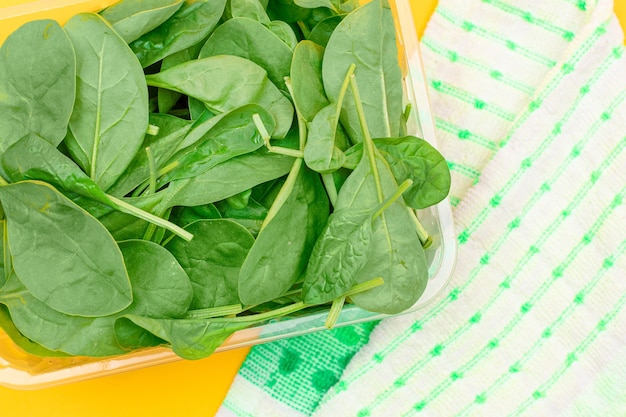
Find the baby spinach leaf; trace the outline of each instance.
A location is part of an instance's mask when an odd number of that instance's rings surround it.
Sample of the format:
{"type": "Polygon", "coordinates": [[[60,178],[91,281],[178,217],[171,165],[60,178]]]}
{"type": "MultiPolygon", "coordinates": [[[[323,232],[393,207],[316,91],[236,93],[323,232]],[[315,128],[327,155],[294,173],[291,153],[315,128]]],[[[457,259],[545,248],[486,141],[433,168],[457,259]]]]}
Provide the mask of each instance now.
{"type": "Polygon", "coordinates": [[[8,148],[1,158],[2,168],[12,183],[24,180],[42,180],[63,189],[68,190],[110,206],[114,204],[95,182],[85,174],[71,159],[60,152],[57,148],[35,135],[29,134],[8,148]]]}
{"type": "Polygon", "coordinates": [[[257,0],[227,0],[226,9],[224,15],[225,19],[242,18],[248,18],[256,21],[264,25],[270,24],[270,20],[263,5],[257,0]]]}
{"type": "Polygon", "coordinates": [[[157,62],[170,55],[185,49],[203,40],[213,31],[224,11],[226,0],[185,0],[184,4],[172,17],[156,28],[142,36],[130,44],[132,49],[144,68],[157,62]]]}
{"type": "Polygon", "coordinates": [[[259,114],[265,125],[273,129],[275,126],[273,117],[268,111],[257,105],[245,105],[222,115],[219,119],[201,139],[195,143],[180,151],[168,162],[168,166],[176,165],[159,179],[159,184],[162,185],[174,180],[185,178],[194,177],[203,173],[221,163],[237,156],[252,152],[263,146],[263,141],[252,118],[253,114],[259,114]]]}
{"type": "Polygon", "coordinates": [[[298,42],[296,35],[291,27],[288,23],[278,20],[273,20],[266,25],[270,31],[289,47],[292,50],[294,50],[298,42]]]}
{"type": "Polygon", "coordinates": [[[400,138],[387,138],[379,141],[381,151],[385,152],[385,158],[388,162],[396,179],[400,182],[410,178],[413,182],[413,186],[406,191],[404,195],[405,200],[410,207],[417,209],[421,209],[438,203],[448,195],[451,181],[449,168],[443,156],[425,140],[411,136],[400,138]]]}
{"type": "MultiPolygon", "coordinates": [[[[188,277],[171,254],[157,244],[145,241],[128,241],[120,243],[120,248],[124,255],[133,289],[133,302],[128,308],[116,314],[100,317],[83,317],[66,315],[52,309],[35,298],[20,281],[15,274],[10,278],[9,286],[0,297],[0,301],[8,307],[15,325],[24,335],[49,349],[63,351],[73,355],[106,356],[124,353],[128,351],[118,343],[114,328],[115,320],[123,314],[135,314],[148,317],[163,318],[174,318],[182,316],[187,310],[192,297],[192,289],[188,277]]],[[[146,338],[143,334],[125,332],[123,342],[138,345],[140,340],[160,343],[153,338],[146,338]],[[127,340],[132,335],[135,340],[127,340]]]]}
{"type": "Polygon", "coordinates": [[[6,227],[6,220],[2,219],[0,222],[0,251],[0,292],[8,277],[10,274],[12,269],[9,250],[7,242],[6,227]]]}
{"type": "Polygon", "coordinates": [[[237,291],[237,283],[241,266],[254,242],[252,235],[243,227],[233,221],[219,219],[217,220],[200,220],[187,226],[187,230],[194,234],[194,239],[189,242],[176,238],[167,245],[167,249],[176,257],[189,276],[193,286],[193,300],[190,308],[195,309],[216,307],[240,303],[237,291]]]}
{"type": "Polygon", "coordinates": [[[131,303],[132,297],[129,280],[119,248],[104,226],[49,185],[38,181],[25,181],[0,187],[0,199],[6,215],[8,240],[15,272],[33,295],[57,311],[68,314],[86,316],[100,316],[114,313],[123,309],[131,303]]]}
{"type": "Polygon", "coordinates": [[[115,4],[100,12],[100,15],[109,22],[126,43],[130,43],[145,34],[151,31],[159,26],[173,15],[183,4],[184,0],[123,0],[115,4]]]}
{"type": "Polygon", "coordinates": [[[192,360],[204,358],[210,355],[231,335],[236,331],[249,327],[253,323],[245,322],[215,322],[207,320],[189,319],[154,319],[130,314],[119,320],[127,320],[151,332],[160,338],[169,342],[174,353],[185,359],[192,360]]]}
{"type": "Polygon", "coordinates": [[[311,124],[307,141],[304,151],[304,158],[308,167],[318,172],[325,173],[333,172],[340,168],[344,163],[346,158],[342,150],[337,146],[336,142],[345,144],[346,140],[342,130],[338,128],[338,113],[336,104],[330,104],[322,109],[314,118],[311,124]]]}
{"type": "Polygon", "coordinates": [[[294,0],[294,3],[299,6],[305,8],[313,8],[324,7],[328,8],[337,12],[335,4],[330,0],[294,0]]]}
{"type": "MultiPolygon", "coordinates": [[[[160,70],[162,71],[183,63],[198,58],[198,55],[203,45],[203,41],[191,46],[190,47],[166,57],[162,60],[160,70]]],[[[160,113],[168,113],[175,105],[182,96],[182,94],[177,92],[165,89],[158,89],[157,97],[158,103],[158,108],[160,113]]]]}
{"type": "Polygon", "coordinates": [[[326,227],[318,239],[310,256],[302,289],[304,302],[308,304],[321,304],[329,302],[344,294],[355,285],[355,278],[358,272],[362,269],[370,255],[372,244],[372,232],[373,210],[353,210],[346,208],[332,213],[329,218],[326,227]]]}
{"type": "Polygon", "coordinates": [[[291,103],[267,77],[267,72],[253,62],[240,57],[225,55],[209,57],[188,62],[174,67],[159,73],[146,76],[148,85],[177,91],[203,101],[210,111],[217,113],[221,113],[229,111],[247,104],[257,104],[265,108],[274,116],[276,123],[276,128],[272,135],[276,138],[281,138],[286,135],[293,121],[293,107],[291,103]]]}
{"type": "Polygon", "coordinates": [[[296,159],[293,167],[270,211],[259,234],[243,264],[239,276],[239,296],[243,304],[248,305],[260,304],[280,296],[292,286],[305,270],[306,264],[314,244],[329,214],[329,203],[319,176],[304,167],[301,159],[296,159]],[[274,260],[281,259],[280,263],[274,260]]]}
{"type": "Polygon", "coordinates": [[[268,0],[267,12],[272,20],[280,20],[289,23],[294,23],[308,19],[311,14],[311,9],[303,8],[295,4],[293,0],[268,0]]]}
{"type": "MultiPolygon", "coordinates": [[[[348,14],[338,25],[329,40],[325,51],[322,72],[326,92],[331,101],[337,102],[347,69],[353,64],[358,65],[354,75],[359,85],[368,87],[361,92],[365,116],[372,137],[398,137],[402,112],[402,77],[398,61],[394,23],[391,10],[385,0],[374,0],[348,14]]],[[[355,143],[361,142],[363,137],[359,127],[357,111],[353,100],[346,98],[343,103],[343,110],[341,120],[351,140],[355,143]]]]}
{"type": "Polygon", "coordinates": [[[159,131],[156,136],[146,135],[141,146],[128,167],[112,186],[109,190],[109,194],[116,196],[124,196],[149,179],[150,173],[149,162],[146,150],[147,146],[151,149],[157,169],[162,168],[172,156],[177,148],[191,129],[193,125],[190,121],[182,119],[169,115],[152,113],[149,120],[151,124],[159,127],[159,131]]]}
{"type": "MultiPolygon", "coordinates": [[[[425,140],[412,136],[407,137],[374,139],[374,143],[388,163],[397,181],[401,182],[410,178],[414,183],[403,195],[407,204],[414,209],[422,209],[438,203],[446,197],[449,192],[451,179],[449,169],[443,156],[425,140]]],[[[362,144],[357,144],[346,152],[348,159],[348,165],[352,165],[362,157],[362,144]]]]}
{"type": "Polygon", "coordinates": [[[27,134],[32,133],[37,135],[56,146],[62,141],[66,134],[68,124],[74,103],[76,86],[76,65],[73,47],[65,32],[54,20],[41,20],[27,23],[10,35],[0,49],[0,154],[4,152],[8,147],[27,134]]]}
{"type": "Polygon", "coordinates": [[[244,17],[230,19],[217,28],[209,38],[200,52],[199,57],[203,58],[218,55],[234,55],[250,60],[266,70],[269,78],[275,85],[283,91],[287,91],[283,78],[289,75],[293,51],[264,25],[254,20],[244,17]]]}
{"type": "Polygon", "coordinates": [[[119,243],[133,288],[134,301],[127,311],[131,311],[136,314],[152,317],[182,317],[190,307],[193,297],[193,287],[189,277],[173,255],[160,245],[144,240],[129,240],[119,243]]]}
{"type": "Polygon", "coordinates": [[[68,354],[63,352],[50,350],[31,340],[24,336],[15,326],[11,318],[8,310],[6,306],[0,304],[0,327],[11,339],[14,343],[27,353],[42,357],[65,357],[69,356],[68,354]]]}
{"type": "Polygon", "coordinates": [[[233,158],[212,168],[199,176],[174,181],[163,191],[165,195],[160,205],[161,209],[177,206],[195,206],[207,204],[222,200],[264,182],[278,178],[287,174],[293,163],[293,157],[269,153],[263,148],[253,152],[233,158]]]}
{"type": "Polygon", "coordinates": [[[290,76],[293,94],[293,99],[296,107],[304,119],[308,122],[312,122],[314,118],[322,109],[330,104],[326,96],[322,79],[322,61],[324,52],[324,48],[310,41],[305,40],[298,43],[294,51],[290,69],[290,76]]]}
{"type": "Polygon", "coordinates": [[[308,37],[309,40],[323,47],[326,47],[331,35],[342,20],[344,16],[330,16],[316,24],[311,31],[308,37]]]}
{"type": "Polygon", "coordinates": [[[0,303],[4,304],[9,310],[11,318],[17,330],[27,338],[42,346],[47,350],[64,352],[71,355],[82,355],[96,357],[102,357],[127,353],[118,344],[112,331],[113,321],[110,316],[100,317],[85,317],[66,315],[50,307],[36,298],[31,293],[18,278],[16,274],[12,274],[0,298],[0,303]]]}
{"type": "Polygon", "coordinates": [[[199,220],[218,219],[222,218],[223,216],[214,204],[208,204],[204,205],[191,207],[174,207],[169,218],[174,222],[184,227],[189,225],[194,222],[199,220]]]}
{"type": "Polygon", "coordinates": [[[65,141],[71,155],[86,173],[105,191],[110,187],[125,170],[141,145],[148,126],[148,96],[142,69],[126,44],[100,16],[93,14],[82,13],[72,18],[65,27],[77,53],[77,95],[73,113],[69,125],[69,131],[65,141]]]}

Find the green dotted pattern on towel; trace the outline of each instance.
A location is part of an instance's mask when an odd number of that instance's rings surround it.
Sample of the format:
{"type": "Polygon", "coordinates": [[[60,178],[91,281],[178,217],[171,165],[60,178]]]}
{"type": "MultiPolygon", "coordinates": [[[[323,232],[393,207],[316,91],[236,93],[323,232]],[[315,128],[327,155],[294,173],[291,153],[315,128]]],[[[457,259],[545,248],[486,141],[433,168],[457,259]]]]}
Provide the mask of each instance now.
{"type": "Polygon", "coordinates": [[[342,327],[328,331],[322,331],[291,339],[283,340],[254,347],[240,369],[239,375],[259,387],[277,400],[306,415],[310,415],[317,406],[322,397],[339,379],[343,371],[353,356],[369,339],[369,335],[378,322],[368,322],[357,325],[342,327]]]}
{"type": "MultiPolygon", "coordinates": [[[[262,389],[270,396],[305,415],[311,415],[327,391],[324,401],[328,401],[362,378],[372,378],[370,371],[379,365],[407,339],[420,331],[435,317],[458,299],[516,230],[523,226],[535,204],[549,195],[552,186],[583,153],[596,133],[612,116],[614,111],[626,101],[626,92],[619,96],[600,113],[588,132],[564,154],[561,164],[550,175],[493,244],[487,248],[468,277],[461,285],[450,288],[446,296],[427,310],[422,317],[371,357],[371,361],[337,383],[345,367],[355,353],[366,343],[376,323],[367,323],[254,347],[238,374],[262,389]]],[[[539,91],[502,71],[465,56],[461,52],[443,46],[427,32],[422,41],[422,48],[442,58],[483,73],[502,86],[528,96],[528,104],[519,115],[447,82],[436,79],[429,81],[433,94],[444,95],[510,124],[509,134],[505,138],[487,136],[458,124],[452,120],[435,117],[435,123],[439,133],[493,153],[505,146],[518,128],[525,123],[585,55],[605,35],[608,22],[604,22],[590,35],[561,67],[552,82],[539,91]]],[[[432,347],[428,355],[417,360],[389,386],[358,411],[358,417],[367,417],[437,357],[445,353],[446,348],[480,323],[482,318],[509,290],[529,262],[540,254],[546,241],[575,211],[581,201],[626,147],[626,136],[597,168],[569,202],[565,202],[562,211],[547,227],[539,239],[529,246],[512,272],[504,277],[494,293],[445,338],[432,347]]],[[[574,258],[587,246],[593,243],[598,231],[622,204],[626,191],[624,187],[593,221],[581,240],[559,264],[541,286],[520,305],[516,314],[497,336],[487,341],[478,353],[447,376],[427,395],[406,406],[404,417],[417,415],[483,359],[502,344],[538,301],[563,277],[574,258]]],[[[490,202],[458,236],[459,245],[466,244],[492,211],[506,200],[508,194],[551,144],[562,136],[562,128],[570,119],[600,78],[623,55],[624,47],[617,44],[612,52],[601,61],[596,70],[580,87],[579,94],[539,147],[521,163],[518,172],[491,198],[490,202]]],[[[626,245],[625,241],[597,267],[595,273],[564,310],[550,323],[527,351],[512,360],[507,372],[499,376],[488,388],[476,393],[473,402],[466,404],[458,416],[470,415],[509,379],[515,377],[559,328],[585,303],[585,299],[624,253],[626,245]]],[[[512,415],[520,415],[534,403],[549,394],[550,389],[583,354],[626,304],[626,295],[612,306],[589,334],[562,359],[562,366],[547,380],[539,384],[528,399],[524,400],[512,415]]],[[[466,32],[502,46],[529,61],[545,67],[546,71],[556,68],[557,61],[464,18],[440,5],[435,12],[435,17],[460,28],[466,32]]],[[[481,0],[502,12],[515,16],[571,43],[574,39],[574,33],[515,6],[513,2],[497,0],[481,0]]],[[[462,161],[450,160],[448,164],[454,179],[477,184],[480,180],[480,168],[462,161]]],[[[582,0],[560,0],[566,4],[585,13],[589,3],[582,0]]],[[[450,202],[454,208],[462,201],[462,195],[450,195],[450,202]]]]}

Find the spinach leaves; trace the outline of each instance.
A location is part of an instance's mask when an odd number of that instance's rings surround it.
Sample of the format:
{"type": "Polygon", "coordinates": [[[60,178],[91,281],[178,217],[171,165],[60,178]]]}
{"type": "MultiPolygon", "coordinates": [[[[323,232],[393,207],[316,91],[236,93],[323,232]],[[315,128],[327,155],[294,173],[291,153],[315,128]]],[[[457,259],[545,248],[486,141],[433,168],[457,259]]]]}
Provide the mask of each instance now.
{"type": "Polygon", "coordinates": [[[16,31],[0,50],[0,327],[27,353],[43,356],[111,356],[153,346],[167,346],[184,359],[207,357],[235,331],[308,310],[327,309],[330,328],[346,303],[372,311],[393,314],[410,308],[423,293],[429,275],[424,248],[428,241],[414,211],[438,203],[447,195],[451,180],[444,157],[423,140],[406,134],[402,79],[391,12],[385,0],[374,0],[361,7],[353,0],[123,0],[98,14],[80,13],[63,26],[48,20],[29,23],[16,31]]]}

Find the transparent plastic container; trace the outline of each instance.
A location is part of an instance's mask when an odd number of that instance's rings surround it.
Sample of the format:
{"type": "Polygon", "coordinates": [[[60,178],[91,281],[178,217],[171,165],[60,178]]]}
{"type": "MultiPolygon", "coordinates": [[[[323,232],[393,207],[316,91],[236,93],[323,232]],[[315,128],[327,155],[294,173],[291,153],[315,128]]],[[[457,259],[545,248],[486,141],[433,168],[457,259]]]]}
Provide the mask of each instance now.
{"type": "MultiPolygon", "coordinates": [[[[80,357],[62,358],[42,358],[27,354],[14,344],[0,328],[0,385],[18,389],[38,389],[146,367],[181,360],[167,348],[154,348],[105,359],[80,357]]],[[[408,126],[408,133],[423,138],[436,147],[435,129],[428,97],[427,84],[409,0],[391,0],[396,24],[401,64],[403,68],[406,103],[413,105],[408,126]]],[[[426,251],[429,268],[429,280],[425,292],[412,308],[402,313],[417,312],[436,299],[448,284],[456,259],[456,244],[449,200],[446,199],[437,205],[418,212],[418,217],[433,239],[433,243],[426,251]]],[[[320,310],[291,318],[286,318],[236,332],[218,348],[218,352],[287,338],[324,330],[324,322],[329,312],[320,310]]],[[[32,3],[0,8],[0,27],[5,22],[52,17],[62,20],[67,19],[68,9],[73,14],[82,11],[97,11],[115,2],[111,0],[39,0],[32,3]],[[30,15],[24,16],[30,9],[30,15]]],[[[346,305],[336,322],[337,327],[385,318],[389,316],[365,311],[352,305],[346,305]]],[[[28,0],[14,0],[13,3],[24,3],[28,0]]]]}

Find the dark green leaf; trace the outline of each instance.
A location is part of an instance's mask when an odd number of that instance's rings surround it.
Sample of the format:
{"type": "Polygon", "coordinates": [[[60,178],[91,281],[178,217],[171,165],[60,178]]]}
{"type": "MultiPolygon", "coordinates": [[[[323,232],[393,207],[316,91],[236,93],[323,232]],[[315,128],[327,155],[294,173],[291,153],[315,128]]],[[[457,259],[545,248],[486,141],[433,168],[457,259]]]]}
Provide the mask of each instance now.
{"type": "MultiPolygon", "coordinates": [[[[361,96],[368,127],[372,137],[395,137],[399,135],[402,110],[402,77],[398,61],[398,51],[396,46],[395,27],[391,11],[385,0],[373,0],[345,17],[333,33],[325,50],[322,73],[326,92],[331,101],[336,102],[347,71],[351,64],[356,64],[355,77],[358,83],[362,87],[361,96]]],[[[355,105],[352,97],[346,97],[343,103],[343,110],[341,120],[351,140],[355,143],[363,141],[355,105]]]]}
{"type": "MultiPolygon", "coordinates": [[[[374,139],[374,143],[390,166],[394,176],[399,183],[409,179],[413,180],[413,185],[402,195],[410,208],[421,209],[438,203],[446,197],[449,192],[451,179],[449,169],[443,156],[427,142],[422,139],[412,136],[397,138],[374,139]]],[[[348,159],[348,165],[353,165],[359,162],[362,155],[362,144],[357,144],[346,152],[348,159]]]]}
{"type": "Polygon", "coordinates": [[[202,48],[199,57],[203,58],[218,55],[234,55],[250,60],[266,70],[269,78],[277,87],[286,92],[284,77],[289,75],[293,51],[263,24],[248,18],[242,17],[229,20],[217,28],[202,48]]]}
{"type": "Polygon", "coordinates": [[[62,141],[66,134],[68,122],[74,105],[76,86],[76,68],[74,51],[65,31],[53,20],[40,20],[27,23],[8,37],[0,49],[0,154],[22,137],[30,133],[36,134],[56,146],[62,141]]]}
{"type": "Polygon", "coordinates": [[[279,297],[292,286],[305,270],[306,264],[314,244],[329,215],[329,203],[318,175],[302,166],[302,159],[297,159],[290,174],[292,181],[288,178],[281,191],[282,196],[276,199],[274,205],[279,205],[278,210],[273,206],[270,212],[275,211],[275,216],[268,215],[260,233],[250,251],[241,269],[239,277],[239,296],[243,304],[248,305],[259,304],[279,297]]]}
{"type": "Polygon", "coordinates": [[[112,185],[128,166],[141,145],[148,126],[148,96],[141,67],[126,44],[99,15],[83,13],[73,17],[65,27],[77,53],[77,97],[65,142],[72,156],[85,172],[105,191],[112,185]]]}
{"type": "Polygon", "coordinates": [[[194,239],[186,242],[179,238],[175,238],[167,245],[167,249],[176,257],[191,279],[194,291],[191,309],[198,309],[216,307],[240,303],[237,293],[237,283],[241,266],[254,242],[252,235],[243,227],[233,221],[220,219],[218,220],[200,220],[187,226],[186,230],[194,234],[194,239]]]}
{"type": "Polygon", "coordinates": [[[326,226],[313,248],[307,268],[303,288],[304,302],[308,304],[320,304],[329,302],[344,294],[356,284],[355,278],[366,262],[370,254],[372,243],[372,210],[356,211],[348,208],[334,212],[329,218],[326,226]]]}
{"type": "Polygon", "coordinates": [[[2,156],[2,166],[9,179],[13,182],[25,180],[40,180],[61,188],[95,200],[101,203],[109,205],[114,205],[107,196],[94,181],[90,178],[69,158],[60,152],[57,148],[35,135],[29,134],[8,148],[2,156]]]}
{"type": "Polygon", "coordinates": [[[152,31],[139,38],[130,45],[143,67],[147,67],[170,55],[190,47],[205,39],[214,29],[223,13],[226,0],[186,0],[184,5],[167,21],[152,31]]]}
{"type": "Polygon", "coordinates": [[[308,122],[312,122],[314,118],[322,109],[330,104],[326,96],[322,80],[322,61],[324,52],[324,48],[310,41],[302,41],[296,46],[291,64],[290,72],[293,94],[293,99],[295,104],[303,118],[308,122]]]}
{"type": "Polygon", "coordinates": [[[15,271],[33,295],[56,310],[67,314],[87,316],[98,316],[115,313],[128,306],[132,300],[130,285],[120,250],[111,236],[101,224],[49,185],[35,181],[25,181],[0,187],[0,197],[7,219],[7,234],[15,271]]]}
{"type": "Polygon", "coordinates": [[[291,103],[267,77],[266,71],[251,61],[236,56],[222,55],[200,59],[182,64],[159,73],[146,76],[148,85],[169,89],[177,91],[203,101],[210,111],[217,113],[223,113],[248,104],[257,104],[265,108],[274,116],[276,123],[276,130],[272,133],[273,137],[281,138],[286,135],[293,121],[293,107],[291,103]]]}
{"type": "Polygon", "coordinates": [[[136,325],[146,329],[160,338],[168,341],[171,345],[173,351],[179,356],[185,359],[192,360],[204,358],[210,355],[232,334],[236,331],[244,329],[252,324],[248,322],[241,323],[233,322],[213,322],[206,320],[198,320],[190,319],[182,320],[154,319],[133,315],[127,315],[125,318],[119,319],[132,321],[136,325]]]}
{"type": "Polygon", "coordinates": [[[219,120],[213,124],[206,134],[194,143],[178,152],[167,164],[176,166],[160,177],[158,185],[160,186],[174,180],[198,176],[221,163],[238,156],[252,152],[263,146],[263,141],[253,120],[253,115],[258,114],[266,127],[271,130],[275,127],[272,115],[263,108],[257,105],[246,105],[219,116],[219,120]]]}
{"type": "Polygon", "coordinates": [[[151,31],[159,26],[173,15],[183,4],[184,0],[123,0],[100,12],[100,15],[108,21],[118,33],[126,43],[130,43],[145,34],[151,31]]]}

